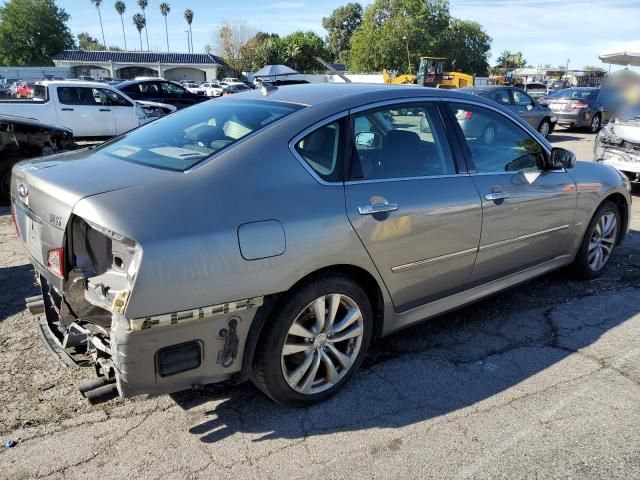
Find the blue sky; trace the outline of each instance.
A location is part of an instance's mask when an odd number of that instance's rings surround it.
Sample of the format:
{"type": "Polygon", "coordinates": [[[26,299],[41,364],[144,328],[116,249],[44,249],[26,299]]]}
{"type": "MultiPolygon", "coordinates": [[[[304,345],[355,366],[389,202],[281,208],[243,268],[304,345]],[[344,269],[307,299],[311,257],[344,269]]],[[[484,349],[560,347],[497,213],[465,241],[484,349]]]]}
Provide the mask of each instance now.
{"type": "MultiPolygon", "coordinates": [[[[570,58],[570,67],[580,68],[586,64],[599,65],[598,53],[626,46],[640,52],[640,0],[451,0],[451,14],[459,18],[474,20],[482,24],[493,39],[492,57],[489,62],[493,64],[501,50],[521,50],[530,64],[564,64],[570,58]]],[[[174,0],[168,2],[172,10],[168,17],[171,51],[186,51],[186,23],[183,17],[184,9],[191,8],[194,12],[193,34],[195,51],[203,51],[204,45],[213,42],[215,32],[221,22],[241,20],[258,30],[286,34],[298,29],[313,30],[324,37],[320,19],[348,0],[257,0],[213,1],[174,0]]],[[[97,12],[90,0],[57,0],[59,4],[71,15],[70,27],[74,34],[86,31],[96,38],[100,36],[97,12]]],[[[150,0],[147,15],[149,39],[152,50],[165,50],[164,21],[159,11],[160,0],[150,0]]],[[[113,7],[113,1],[105,0],[101,8],[107,44],[123,46],[120,19],[113,7]]],[[[129,48],[139,48],[139,39],[130,17],[138,11],[136,0],[128,0],[125,16],[125,28],[129,48]]],[[[366,0],[362,4],[372,3],[366,0]]]]}

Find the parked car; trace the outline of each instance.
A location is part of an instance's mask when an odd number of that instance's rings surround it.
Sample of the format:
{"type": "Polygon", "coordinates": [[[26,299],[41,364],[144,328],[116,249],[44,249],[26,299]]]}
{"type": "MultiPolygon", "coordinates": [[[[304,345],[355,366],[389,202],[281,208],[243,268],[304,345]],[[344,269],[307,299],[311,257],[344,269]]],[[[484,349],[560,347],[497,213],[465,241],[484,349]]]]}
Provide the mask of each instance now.
{"type": "Polygon", "coordinates": [[[206,95],[206,89],[202,87],[203,86],[196,82],[188,82],[186,83],[182,83],[181,85],[187,90],[192,93],[199,95],[206,95]]]}
{"type": "Polygon", "coordinates": [[[11,115],[31,118],[47,124],[59,125],[72,130],[76,138],[89,137],[114,137],[176,110],[172,105],[149,102],[135,101],[109,85],[97,82],[63,81],[41,81],[34,84],[34,101],[22,102],[11,100],[0,101],[0,115],[11,115]]]}
{"type": "Polygon", "coordinates": [[[221,80],[222,83],[230,84],[228,83],[242,83],[242,82],[239,78],[233,77],[226,77],[221,80]]]}
{"type": "Polygon", "coordinates": [[[33,98],[33,93],[35,82],[31,81],[26,81],[28,82],[23,82],[19,84],[16,90],[16,98],[33,98]]]}
{"type": "Polygon", "coordinates": [[[640,104],[627,107],[618,113],[615,119],[602,128],[596,138],[594,145],[594,157],[597,162],[601,162],[614,167],[626,174],[630,180],[636,183],[640,182],[640,104]]]}
{"type": "Polygon", "coordinates": [[[607,92],[599,87],[574,87],[572,88],[564,89],[554,93],[541,100],[541,103],[548,105],[558,118],[558,124],[570,127],[587,127],[591,133],[597,133],[603,124],[607,123],[611,116],[613,104],[611,97],[607,96],[607,92]]]}
{"type": "Polygon", "coordinates": [[[244,93],[197,105],[161,119],[93,149],[65,155],[64,159],[23,162],[14,167],[11,189],[17,229],[39,277],[43,296],[28,299],[31,312],[39,312],[42,338],[65,361],[93,361],[99,376],[79,387],[92,402],[147,393],[170,392],[228,380],[238,383],[250,377],[265,394],[284,405],[300,406],[323,400],[338,391],[359,367],[372,340],[569,264],[578,275],[589,279],[600,275],[628,229],[630,198],[628,181],[613,167],[576,161],[571,151],[553,147],[513,111],[483,97],[447,90],[359,84],[318,84],[244,93]],[[490,146],[466,134],[455,119],[460,110],[498,124],[495,140],[490,146]],[[420,109],[430,125],[430,133],[422,132],[414,117],[397,114],[420,109]]]}
{"type": "Polygon", "coordinates": [[[31,119],[1,115],[0,120],[0,201],[7,202],[10,198],[10,185],[12,166],[23,159],[49,155],[75,148],[73,133],[69,129],[54,125],[45,124],[31,119]]]}
{"type": "MultiPolygon", "coordinates": [[[[521,117],[541,134],[545,138],[554,130],[557,120],[556,114],[545,105],[537,104],[529,95],[519,88],[502,86],[485,86],[481,87],[460,89],[460,91],[474,95],[485,97],[498,103],[521,117]]],[[[484,123],[485,117],[475,118],[464,111],[458,119],[464,131],[483,139],[484,143],[491,144],[497,136],[497,127],[491,123],[484,123]]]]}
{"type": "Polygon", "coordinates": [[[199,103],[208,99],[206,96],[193,93],[177,83],[171,81],[158,79],[149,79],[147,80],[136,80],[121,82],[116,88],[125,93],[134,100],[143,100],[163,103],[173,105],[179,109],[199,103]]]}
{"type": "Polygon", "coordinates": [[[0,97],[5,97],[10,96],[9,85],[4,83],[0,83],[0,97]]]}
{"type": "Polygon", "coordinates": [[[525,84],[523,88],[526,93],[532,98],[536,101],[548,95],[548,89],[546,84],[541,82],[530,82],[525,84]]]}
{"type": "Polygon", "coordinates": [[[242,82],[236,83],[225,83],[221,82],[221,85],[223,85],[223,95],[239,93],[248,91],[252,90],[242,82]]]}
{"type": "Polygon", "coordinates": [[[17,96],[17,90],[20,84],[21,84],[21,80],[17,80],[19,81],[15,81],[9,84],[9,93],[11,97],[16,98],[17,96]]]}
{"type": "Polygon", "coordinates": [[[205,90],[205,94],[209,97],[218,97],[222,95],[223,89],[219,82],[215,81],[210,82],[205,82],[200,86],[205,90]]]}

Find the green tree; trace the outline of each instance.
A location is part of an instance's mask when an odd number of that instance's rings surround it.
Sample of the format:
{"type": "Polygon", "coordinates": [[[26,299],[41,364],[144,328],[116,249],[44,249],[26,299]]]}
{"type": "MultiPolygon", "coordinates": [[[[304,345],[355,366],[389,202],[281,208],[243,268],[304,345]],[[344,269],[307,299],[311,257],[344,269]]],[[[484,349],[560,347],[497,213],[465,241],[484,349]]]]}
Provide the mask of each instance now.
{"type": "Polygon", "coordinates": [[[362,71],[379,71],[384,68],[405,71],[407,67],[407,48],[414,63],[419,56],[432,55],[441,41],[450,23],[449,5],[447,0],[375,0],[373,4],[366,7],[361,26],[351,37],[351,51],[349,57],[350,68],[362,71]]]}
{"type": "Polygon", "coordinates": [[[146,21],[143,15],[139,13],[138,13],[134,15],[132,19],[135,26],[139,33],[140,41],[140,50],[142,51],[143,49],[142,38],[141,34],[143,29],[146,29],[146,21]]]}
{"type": "Polygon", "coordinates": [[[67,26],[69,16],[64,9],[58,7],[54,0],[8,0],[0,9],[0,64],[16,66],[37,66],[52,65],[52,57],[60,51],[74,46],[74,39],[67,26]]]}
{"type": "Polygon", "coordinates": [[[513,52],[506,50],[501,52],[496,61],[496,68],[522,68],[526,66],[527,62],[522,53],[523,52],[513,52]]]}
{"type": "Polygon", "coordinates": [[[478,75],[486,75],[490,67],[488,61],[491,44],[492,39],[483,29],[479,23],[465,20],[452,19],[449,27],[445,32],[440,42],[434,53],[448,59],[448,66],[449,70],[456,71],[478,75]]]}
{"type": "Polygon", "coordinates": [[[99,51],[106,50],[106,46],[100,43],[98,39],[91,37],[88,32],[83,32],[77,35],[78,45],[79,49],[87,51],[99,51]]]}
{"type": "Polygon", "coordinates": [[[189,28],[189,48],[191,53],[193,53],[193,49],[192,28],[192,24],[194,16],[194,12],[190,9],[186,9],[184,13],[184,17],[188,24],[189,28]]]}
{"type": "Polygon", "coordinates": [[[282,50],[288,66],[300,72],[310,72],[318,70],[320,67],[314,57],[328,58],[330,55],[326,48],[322,38],[312,31],[296,31],[280,40],[282,50]]]}
{"type": "Polygon", "coordinates": [[[102,34],[103,45],[106,45],[106,43],[103,26],[100,7],[102,2],[102,0],[90,0],[95,6],[98,12],[99,17],[99,21],[102,34]]]}
{"type": "Polygon", "coordinates": [[[334,60],[343,62],[347,60],[350,40],[353,33],[361,26],[363,10],[359,3],[349,3],[334,10],[329,17],[322,18],[322,25],[328,31],[327,41],[327,47],[334,60]]]}
{"type": "Polygon", "coordinates": [[[169,43],[168,29],[167,20],[167,16],[170,12],[170,5],[167,3],[162,3],[160,6],[160,11],[164,18],[165,24],[166,41],[167,45],[167,52],[171,51],[170,50],[169,43]]]}
{"type": "Polygon", "coordinates": [[[151,50],[150,49],[149,45],[148,32],[146,28],[146,9],[148,5],[148,0],[138,0],[137,3],[142,12],[142,16],[144,20],[144,25],[146,40],[147,47],[147,51],[151,50]]]}
{"type": "Polygon", "coordinates": [[[123,16],[126,10],[126,4],[122,1],[119,0],[114,3],[114,7],[116,11],[121,18],[122,29],[124,45],[124,49],[126,50],[127,48],[126,41],[126,37],[124,23],[123,16]]]}

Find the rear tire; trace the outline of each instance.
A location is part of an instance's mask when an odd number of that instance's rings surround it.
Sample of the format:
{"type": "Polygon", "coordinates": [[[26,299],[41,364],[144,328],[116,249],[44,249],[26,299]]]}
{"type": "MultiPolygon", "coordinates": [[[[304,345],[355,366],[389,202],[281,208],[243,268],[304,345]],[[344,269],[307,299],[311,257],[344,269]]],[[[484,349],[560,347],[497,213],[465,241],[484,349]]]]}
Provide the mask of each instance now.
{"type": "Polygon", "coordinates": [[[575,259],[571,267],[576,276],[583,279],[593,279],[602,274],[613,255],[621,233],[622,224],[620,211],[617,205],[611,201],[605,201],[596,211],[587,229],[575,259]]]}
{"type": "Polygon", "coordinates": [[[251,379],[260,390],[276,402],[289,407],[302,407],[327,399],[338,391],[347,382],[362,363],[371,339],[373,328],[373,318],[371,304],[365,291],[349,277],[339,274],[328,274],[305,283],[293,290],[275,306],[258,343],[253,362],[251,379]]]}

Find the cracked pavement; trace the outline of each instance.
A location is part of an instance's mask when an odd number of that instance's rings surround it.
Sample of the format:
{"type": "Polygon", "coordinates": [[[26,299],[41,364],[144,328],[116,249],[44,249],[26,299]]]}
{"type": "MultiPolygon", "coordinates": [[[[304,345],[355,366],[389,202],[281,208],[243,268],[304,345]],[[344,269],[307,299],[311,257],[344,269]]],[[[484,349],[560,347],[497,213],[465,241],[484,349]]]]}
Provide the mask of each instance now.
{"type": "MultiPolygon", "coordinates": [[[[13,449],[0,447],[0,479],[78,479],[98,476],[102,479],[307,478],[418,478],[493,479],[535,478],[626,479],[640,477],[640,307],[637,303],[640,287],[640,189],[632,210],[631,233],[602,278],[579,283],[564,272],[557,272],[381,340],[373,346],[363,368],[340,394],[313,408],[293,410],[275,405],[249,384],[237,387],[217,386],[165,396],[148,396],[90,407],[77,391],[77,382],[92,376],[89,370],[69,369],[57,364],[40,343],[35,326],[23,308],[23,298],[34,293],[32,276],[5,207],[0,214],[0,438],[19,441],[13,449]],[[51,382],[53,388],[42,391],[37,386],[51,382]]],[[[584,145],[592,136],[562,131],[556,134],[564,144],[575,137],[584,145]]]]}

